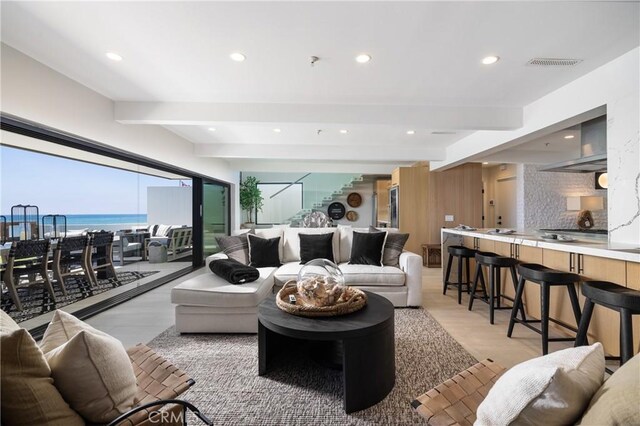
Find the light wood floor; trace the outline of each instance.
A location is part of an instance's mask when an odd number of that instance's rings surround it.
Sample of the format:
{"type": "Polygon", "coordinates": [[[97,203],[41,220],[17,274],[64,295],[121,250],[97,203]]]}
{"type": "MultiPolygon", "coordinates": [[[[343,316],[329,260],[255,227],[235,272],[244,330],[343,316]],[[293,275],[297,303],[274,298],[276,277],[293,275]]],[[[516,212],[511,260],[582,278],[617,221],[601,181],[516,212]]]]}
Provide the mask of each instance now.
{"type": "MultiPolygon", "coordinates": [[[[510,367],[525,360],[541,356],[541,336],[519,324],[515,325],[512,339],[506,336],[509,320],[510,310],[495,310],[494,326],[489,323],[489,310],[488,305],[476,299],[472,311],[468,310],[469,296],[463,292],[462,305],[457,305],[457,293],[454,288],[450,288],[446,295],[442,295],[442,270],[438,268],[423,268],[423,307],[470,353],[479,360],[489,358],[506,367],[510,367]]],[[[550,342],[549,352],[573,346],[572,342],[550,342]]]]}
{"type": "MultiPolygon", "coordinates": [[[[468,351],[479,360],[490,358],[509,368],[522,361],[539,356],[541,352],[539,335],[521,326],[516,325],[513,338],[509,339],[506,335],[509,315],[509,311],[496,311],[495,324],[490,326],[488,318],[488,305],[477,301],[472,312],[467,310],[468,296],[464,294],[462,305],[457,305],[455,290],[449,290],[446,296],[442,295],[441,268],[423,268],[423,305],[448,332],[468,351]]],[[[173,324],[174,308],[170,301],[170,289],[179,283],[196,275],[211,273],[203,268],[180,279],[151,291],[89,319],[90,324],[118,338],[128,347],[140,342],[147,342],[173,324]]],[[[556,350],[571,346],[571,342],[551,343],[550,350],[556,350]]]]}

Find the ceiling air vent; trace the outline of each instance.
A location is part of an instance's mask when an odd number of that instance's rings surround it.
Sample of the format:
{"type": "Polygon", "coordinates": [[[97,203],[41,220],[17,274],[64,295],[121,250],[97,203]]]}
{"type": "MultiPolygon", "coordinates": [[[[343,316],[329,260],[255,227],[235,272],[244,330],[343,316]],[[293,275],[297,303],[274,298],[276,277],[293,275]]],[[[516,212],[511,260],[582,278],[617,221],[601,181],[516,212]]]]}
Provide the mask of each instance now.
{"type": "Polygon", "coordinates": [[[432,131],[431,134],[434,135],[453,135],[457,133],[453,131],[452,131],[432,131]]]}
{"type": "Polygon", "coordinates": [[[574,66],[582,62],[582,59],[550,58],[533,58],[527,62],[527,66],[541,66],[545,67],[554,66],[563,66],[565,67],[570,66],[574,66]]]}

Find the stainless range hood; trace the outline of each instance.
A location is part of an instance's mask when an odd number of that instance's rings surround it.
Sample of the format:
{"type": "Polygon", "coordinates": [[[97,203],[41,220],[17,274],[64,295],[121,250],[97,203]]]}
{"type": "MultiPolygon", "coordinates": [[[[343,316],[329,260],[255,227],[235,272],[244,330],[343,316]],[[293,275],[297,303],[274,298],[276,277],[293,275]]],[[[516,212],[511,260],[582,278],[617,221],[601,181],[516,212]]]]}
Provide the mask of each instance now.
{"type": "Polygon", "coordinates": [[[588,173],[599,172],[603,172],[607,170],[606,135],[606,116],[602,116],[581,124],[581,157],[579,158],[565,161],[544,166],[538,169],[541,171],[556,172],[588,173]]]}

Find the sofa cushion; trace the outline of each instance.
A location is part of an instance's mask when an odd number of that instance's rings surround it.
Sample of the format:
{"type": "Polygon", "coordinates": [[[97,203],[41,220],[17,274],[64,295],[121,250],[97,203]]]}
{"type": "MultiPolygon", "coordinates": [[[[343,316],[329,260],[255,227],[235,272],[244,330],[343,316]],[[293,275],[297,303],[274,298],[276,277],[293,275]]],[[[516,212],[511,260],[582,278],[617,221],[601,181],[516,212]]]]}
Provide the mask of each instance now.
{"type": "Polygon", "coordinates": [[[248,242],[246,234],[240,236],[222,236],[216,237],[216,242],[222,250],[228,257],[228,258],[236,260],[245,265],[249,264],[248,242]]]}
{"type": "Polygon", "coordinates": [[[279,252],[279,244],[282,237],[277,237],[268,239],[249,234],[248,236],[249,254],[249,265],[255,267],[279,267],[281,264],[279,252]]]}
{"type": "Polygon", "coordinates": [[[48,352],[45,356],[49,364],[56,387],[64,398],[83,418],[93,423],[106,423],[127,412],[133,407],[137,390],[136,377],[128,355],[121,342],[111,336],[94,334],[84,329],[61,346],[48,352]]]}
{"type": "Polygon", "coordinates": [[[111,337],[108,334],[96,329],[83,321],[64,311],[60,310],[56,310],[50,322],[45,331],[40,345],[41,349],[45,354],[54,349],[64,344],[76,335],[82,331],[87,331],[93,334],[111,337]]]}
{"type": "MultiPolygon", "coordinates": [[[[384,247],[383,258],[383,265],[390,266],[399,266],[399,258],[409,237],[409,233],[388,232],[384,247]]],[[[369,232],[384,232],[386,229],[380,229],[370,226],[369,228],[369,232]]]]}
{"type": "Polygon", "coordinates": [[[348,262],[350,259],[352,246],[353,234],[354,231],[361,232],[368,232],[368,228],[354,228],[349,225],[338,225],[337,229],[339,234],[339,257],[337,258],[340,263],[344,262],[348,262]]]}
{"type": "Polygon", "coordinates": [[[351,250],[351,255],[349,260],[349,264],[371,265],[382,266],[382,260],[387,233],[385,232],[367,233],[353,232],[353,244],[351,250]]]}
{"type": "Polygon", "coordinates": [[[0,400],[2,425],[16,425],[37,426],[45,425],[62,426],[79,426],[84,425],[83,419],[70,408],[54,385],[49,366],[46,361],[42,352],[28,331],[19,327],[4,311],[0,311],[0,385],[1,389],[0,400]]]}
{"type": "Polygon", "coordinates": [[[270,239],[280,237],[279,248],[279,257],[282,263],[283,262],[284,256],[283,252],[284,248],[284,239],[283,237],[285,228],[269,228],[261,229],[247,229],[235,230],[231,235],[240,235],[249,233],[253,233],[258,236],[266,239],[270,239]]]}
{"type": "Polygon", "coordinates": [[[608,424],[615,425],[640,425],[640,409],[639,405],[640,397],[640,355],[639,353],[617,370],[596,392],[578,424],[583,425],[596,426],[608,424]]]}
{"type": "Polygon", "coordinates": [[[238,285],[231,284],[225,280],[209,272],[184,281],[171,290],[171,303],[182,305],[218,307],[224,308],[229,307],[255,307],[270,294],[273,286],[273,274],[277,268],[257,268],[260,272],[260,278],[254,282],[238,285]]]}
{"type": "Polygon", "coordinates": [[[590,400],[603,381],[605,364],[603,347],[599,342],[593,345],[567,349],[529,360],[515,366],[506,372],[494,385],[478,408],[476,425],[539,424],[574,424],[589,403],[590,400]]]}
{"type": "Polygon", "coordinates": [[[357,265],[342,263],[339,266],[344,275],[346,285],[362,285],[401,286],[405,284],[406,276],[402,270],[396,267],[388,266],[362,265],[357,265]]]}
{"type": "Polygon", "coordinates": [[[300,241],[300,263],[305,264],[310,261],[316,259],[327,259],[333,262],[334,260],[333,247],[333,241],[334,233],[320,234],[315,235],[311,234],[305,234],[302,233],[298,234],[300,241]]]}
{"type": "Polygon", "coordinates": [[[336,228],[288,228],[284,230],[284,242],[282,262],[284,263],[296,261],[301,261],[300,252],[300,234],[313,235],[332,233],[333,237],[332,243],[334,262],[339,258],[339,235],[336,228]]]}
{"type": "MultiPolygon", "coordinates": [[[[405,284],[406,275],[403,271],[395,267],[384,266],[384,267],[369,265],[351,265],[346,263],[342,263],[338,266],[343,273],[346,285],[393,286],[401,286],[405,284]]],[[[297,262],[289,262],[278,268],[275,274],[275,278],[278,283],[282,284],[289,280],[295,280],[301,268],[304,266],[297,262]]]]}

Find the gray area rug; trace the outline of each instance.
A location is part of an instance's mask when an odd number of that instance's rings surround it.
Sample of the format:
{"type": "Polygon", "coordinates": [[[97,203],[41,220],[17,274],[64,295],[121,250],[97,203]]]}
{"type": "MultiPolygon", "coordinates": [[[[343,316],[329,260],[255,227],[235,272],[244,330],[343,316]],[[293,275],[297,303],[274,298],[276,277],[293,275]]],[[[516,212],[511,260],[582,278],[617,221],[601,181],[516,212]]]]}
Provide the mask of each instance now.
{"type": "MultiPolygon", "coordinates": [[[[292,348],[290,353],[280,357],[267,375],[258,377],[258,335],[232,335],[214,334],[180,335],[172,327],[153,339],[148,345],[196,380],[196,384],[180,398],[192,403],[219,425],[404,425],[427,424],[422,418],[413,412],[410,403],[416,397],[478,361],[461,347],[430,314],[422,309],[395,309],[396,366],[396,383],[391,393],[377,405],[355,413],[345,414],[342,407],[341,372],[320,365],[309,359],[306,347],[292,348]]],[[[200,424],[196,419],[189,424],[200,424]]]]}

